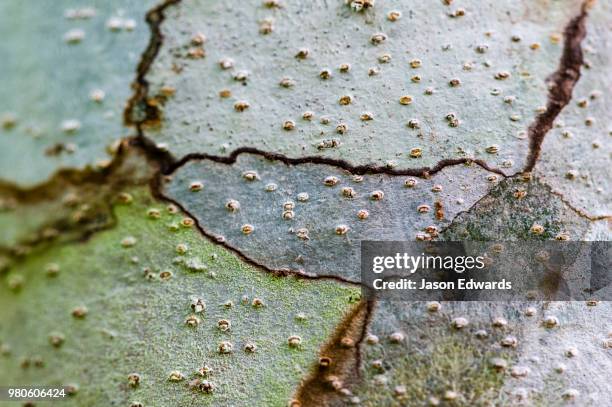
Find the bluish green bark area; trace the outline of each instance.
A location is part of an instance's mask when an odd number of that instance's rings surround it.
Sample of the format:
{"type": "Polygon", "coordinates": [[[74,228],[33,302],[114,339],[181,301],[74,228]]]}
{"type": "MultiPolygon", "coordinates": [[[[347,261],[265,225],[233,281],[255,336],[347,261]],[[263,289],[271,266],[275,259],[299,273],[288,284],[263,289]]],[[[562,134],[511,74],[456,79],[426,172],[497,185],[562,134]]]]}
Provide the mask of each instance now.
{"type": "Polygon", "coordinates": [[[0,45],[0,75],[2,82],[0,89],[0,150],[4,153],[0,165],[0,180],[22,186],[30,186],[42,183],[61,167],[82,168],[109,159],[108,146],[129,132],[123,126],[122,112],[132,91],[130,86],[136,75],[136,67],[150,37],[150,30],[144,19],[147,11],[156,4],[155,0],[78,1],[74,0],[55,1],[8,1],[0,3],[0,35],[3,39],[0,45]]]}

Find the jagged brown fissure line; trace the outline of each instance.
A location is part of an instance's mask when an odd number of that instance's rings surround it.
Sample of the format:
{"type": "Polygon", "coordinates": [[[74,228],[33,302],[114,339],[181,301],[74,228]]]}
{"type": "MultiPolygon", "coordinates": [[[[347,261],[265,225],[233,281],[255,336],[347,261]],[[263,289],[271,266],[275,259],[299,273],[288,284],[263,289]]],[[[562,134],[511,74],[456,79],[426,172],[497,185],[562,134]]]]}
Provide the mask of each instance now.
{"type": "MultiPolygon", "coordinates": [[[[136,144],[144,149],[150,159],[158,163],[164,174],[170,174],[191,160],[208,160],[233,165],[239,155],[247,153],[259,155],[271,160],[281,161],[287,165],[296,165],[308,163],[330,165],[347,171],[353,174],[380,174],[428,177],[449,166],[474,163],[486,170],[508,178],[501,170],[490,166],[482,160],[467,158],[441,160],[435,166],[409,169],[395,169],[371,164],[355,166],[343,160],[316,156],[293,158],[277,153],[268,152],[250,147],[242,147],[235,150],[227,156],[219,156],[200,153],[189,154],[178,160],[168,152],[158,148],[144,133],[143,123],[159,117],[158,109],[146,110],[154,114],[138,121],[134,121],[133,110],[136,105],[146,101],[149,84],[145,77],[163,42],[163,37],[160,27],[165,17],[164,12],[169,6],[177,4],[182,0],[167,0],[147,13],[146,20],[151,29],[151,40],[143,53],[137,69],[137,75],[132,85],[135,91],[130,99],[124,112],[125,123],[136,127],[138,140],[136,144]]],[[[571,98],[573,87],[580,76],[580,67],[583,61],[581,43],[586,34],[585,21],[591,0],[587,0],[583,5],[581,14],[570,21],[565,31],[565,46],[559,69],[551,76],[553,85],[549,93],[549,101],[546,113],[539,115],[530,127],[530,155],[523,171],[530,171],[537,160],[541,144],[554,119],[571,98]]],[[[28,202],[45,199],[44,192],[53,190],[50,184],[54,184],[56,179],[69,179],[76,183],[102,175],[114,165],[114,163],[106,170],[101,171],[90,168],[80,169],[62,169],[55,173],[49,181],[31,188],[22,188],[11,182],[0,180],[0,192],[8,191],[9,195],[18,197],[19,201],[28,202]]]]}
{"type": "MultiPolygon", "coordinates": [[[[241,147],[224,156],[196,153],[189,154],[177,160],[169,153],[160,149],[146,137],[142,128],[144,124],[140,122],[137,126],[142,147],[159,163],[163,173],[167,175],[173,173],[191,160],[208,160],[229,165],[233,165],[241,154],[249,154],[258,155],[270,160],[282,162],[287,165],[314,164],[330,165],[353,174],[383,174],[405,176],[429,177],[449,166],[473,163],[488,171],[507,177],[501,170],[492,167],[482,160],[465,158],[440,160],[434,167],[403,169],[395,169],[383,166],[367,165],[353,165],[344,160],[315,156],[291,158],[279,153],[268,152],[251,147],[241,147]]],[[[546,112],[537,116],[533,124],[529,127],[530,149],[526,164],[523,171],[528,172],[534,168],[540,153],[541,146],[545,136],[552,127],[554,120],[569,102],[575,85],[580,77],[580,68],[583,62],[582,48],[581,44],[586,35],[585,23],[591,1],[587,0],[583,4],[580,15],[570,20],[564,31],[565,40],[563,53],[557,70],[550,78],[551,85],[546,112]]],[[[152,33],[158,37],[151,42],[155,51],[143,54],[152,60],[140,65],[148,67],[159,50],[162,40],[159,25],[163,19],[163,8],[157,12],[162,18],[146,19],[152,24],[152,33]]],[[[254,261],[240,251],[224,242],[221,242],[225,247],[237,254],[244,260],[258,267],[262,267],[275,274],[285,275],[296,271],[288,270],[273,270],[254,261]]],[[[568,205],[580,215],[591,220],[609,219],[607,216],[592,217],[581,211],[568,205]]],[[[144,78],[145,73],[139,69],[139,81],[145,84],[139,88],[148,90],[148,84],[144,78]]],[[[195,217],[193,217],[201,232],[219,244],[215,237],[204,230],[195,217]]],[[[158,183],[157,196],[162,199],[169,200],[161,191],[158,183]]],[[[487,196],[485,195],[470,208],[464,212],[468,212],[487,196]]],[[[160,113],[156,112],[154,119],[158,119],[160,113]]],[[[185,208],[179,205],[186,214],[185,208]]],[[[141,95],[144,99],[147,95],[141,95]]]]}
{"type": "MultiPolygon", "coordinates": [[[[550,76],[548,81],[551,85],[549,92],[546,111],[538,115],[528,129],[529,142],[529,153],[524,167],[522,171],[507,177],[511,178],[519,176],[523,173],[533,172],[540,155],[543,142],[547,134],[552,128],[554,121],[571,100],[574,88],[581,76],[581,68],[584,62],[582,47],[582,42],[587,35],[586,22],[588,11],[595,1],[591,0],[585,0],[582,5],[580,14],[572,19],[564,29],[564,48],[557,70],[550,76]]],[[[562,194],[556,191],[546,183],[541,183],[548,187],[550,193],[558,197],[569,208],[582,217],[590,221],[611,220],[612,215],[593,216],[580,209],[575,207],[568,202],[562,194]]],[[[484,199],[489,195],[487,194],[474,203],[471,207],[457,214],[452,222],[441,230],[441,234],[452,227],[461,214],[470,212],[484,199]]]]}
{"type": "Polygon", "coordinates": [[[449,166],[473,163],[480,166],[486,170],[507,177],[500,169],[492,167],[483,160],[470,158],[444,159],[438,162],[435,166],[409,169],[394,169],[384,166],[378,166],[371,164],[355,166],[344,160],[328,158],[320,156],[310,156],[295,158],[291,158],[279,153],[268,152],[251,147],[242,147],[235,150],[228,156],[219,156],[202,153],[191,153],[177,160],[170,152],[161,149],[145,135],[145,127],[153,125],[159,125],[161,118],[161,112],[157,105],[148,102],[149,83],[145,78],[163,43],[163,35],[161,31],[161,25],[165,18],[164,12],[169,6],[177,4],[182,0],[167,0],[147,13],[146,20],[151,30],[151,39],[147,48],[143,53],[137,69],[137,76],[132,85],[134,93],[128,102],[124,114],[124,121],[126,125],[135,127],[142,146],[152,158],[158,161],[164,174],[170,174],[191,160],[201,160],[206,159],[222,163],[233,164],[239,155],[245,153],[259,155],[271,160],[280,161],[288,165],[296,165],[309,163],[330,165],[347,171],[353,174],[382,174],[427,177],[436,173],[449,166]]]}
{"type": "Polygon", "coordinates": [[[468,158],[446,159],[441,160],[433,167],[410,168],[404,169],[395,169],[384,166],[377,166],[372,164],[360,165],[353,165],[344,160],[331,158],[320,156],[309,156],[292,158],[282,154],[264,151],[253,147],[241,147],[233,151],[227,156],[219,156],[202,153],[197,153],[189,154],[171,165],[168,173],[172,173],[187,163],[194,160],[207,160],[230,165],[234,164],[240,154],[250,154],[260,156],[272,161],[280,161],[288,166],[292,166],[306,164],[316,164],[332,166],[346,171],[352,174],[362,175],[367,174],[383,174],[399,176],[414,176],[424,178],[431,176],[450,166],[475,164],[490,172],[494,172],[505,178],[506,176],[501,170],[490,166],[484,160],[468,158]]]}
{"type": "Polygon", "coordinates": [[[546,111],[538,115],[528,129],[529,143],[529,152],[523,172],[531,172],[534,168],[540,155],[543,142],[546,135],[552,128],[554,121],[563,109],[571,101],[573,90],[581,75],[581,67],[584,63],[582,48],[582,42],[587,33],[586,26],[586,19],[588,15],[588,9],[592,6],[593,0],[587,0],[582,4],[581,13],[570,21],[564,31],[564,46],[558,69],[550,76],[547,82],[550,83],[546,111]]]}
{"type": "Polygon", "coordinates": [[[271,152],[252,147],[240,147],[232,151],[229,155],[223,156],[201,153],[190,153],[178,160],[169,152],[160,148],[150,139],[145,134],[142,124],[136,124],[139,137],[138,143],[147,153],[151,159],[159,162],[163,175],[171,175],[186,164],[192,161],[200,161],[207,160],[228,165],[234,165],[241,154],[250,154],[260,156],[268,160],[281,162],[288,166],[308,164],[328,165],[357,175],[372,174],[383,174],[395,176],[413,176],[423,178],[429,178],[447,167],[459,165],[467,165],[476,164],[487,171],[495,173],[506,179],[506,174],[498,168],[492,167],[483,160],[470,158],[442,159],[434,167],[428,167],[396,169],[385,166],[377,166],[373,164],[359,165],[354,165],[344,160],[319,156],[289,157],[283,154],[271,152]]]}
{"type": "Polygon", "coordinates": [[[136,70],[136,78],[132,84],[133,94],[127,103],[124,113],[124,123],[129,126],[132,125],[141,125],[146,122],[158,122],[160,117],[159,109],[154,105],[147,103],[149,84],[146,79],[146,75],[159,52],[163,42],[163,35],[161,32],[161,25],[165,18],[164,10],[173,5],[177,4],[182,0],[165,0],[146,14],[145,22],[149,25],[151,33],[150,41],[142,55],[136,70]],[[142,111],[137,113],[135,108],[142,109],[142,111]]]}
{"type": "Polygon", "coordinates": [[[95,235],[100,232],[112,229],[118,224],[118,219],[114,210],[114,206],[109,204],[107,210],[104,214],[108,216],[106,222],[80,227],[76,230],[68,229],[60,229],[58,237],[53,239],[39,238],[33,241],[21,242],[12,247],[0,247],[0,257],[5,256],[8,261],[6,264],[0,262],[0,275],[5,272],[10,270],[10,268],[19,264],[26,262],[29,257],[37,253],[41,253],[51,247],[55,248],[72,245],[76,243],[84,243],[88,241],[95,235]]]}
{"type": "MultiPolygon", "coordinates": [[[[136,106],[142,105],[147,99],[149,84],[145,77],[162,45],[163,39],[160,26],[165,17],[164,11],[172,5],[177,4],[182,0],[166,0],[147,12],[145,19],[151,30],[151,35],[149,43],[143,52],[136,70],[136,77],[132,84],[133,94],[126,104],[123,115],[124,123],[128,126],[136,126],[137,138],[142,138],[142,132],[138,125],[148,120],[158,119],[159,111],[152,106],[144,106],[146,116],[141,120],[134,120],[136,106]]],[[[56,186],[63,181],[75,184],[91,181],[104,182],[117,166],[121,166],[121,151],[117,151],[110,165],[102,170],[89,167],[83,169],[67,168],[56,171],[49,180],[36,186],[24,188],[15,183],[0,179],[0,194],[13,197],[20,202],[27,203],[35,203],[52,198],[61,193],[56,186]]],[[[161,164],[169,162],[169,158],[161,159],[149,153],[151,149],[147,149],[147,156],[161,164]]],[[[133,144],[133,139],[129,137],[123,140],[133,144]]],[[[141,140],[138,144],[146,143],[141,140]]]]}
{"type": "Polygon", "coordinates": [[[297,158],[290,158],[285,155],[263,151],[252,147],[243,147],[235,150],[227,156],[218,156],[200,153],[190,154],[177,161],[166,151],[160,149],[142,133],[136,141],[151,160],[158,162],[161,171],[151,184],[152,193],[158,199],[174,204],[194,220],[196,226],[201,233],[215,243],[220,245],[236,254],[247,263],[276,275],[292,275],[310,279],[330,279],[349,284],[362,285],[360,281],[354,281],[331,275],[309,274],[289,269],[273,269],[254,260],[237,248],[232,246],[223,240],[219,240],[216,235],[207,231],[200,223],[197,217],[192,215],[181,203],[163,194],[162,177],[171,175],[190,161],[199,160],[207,160],[228,165],[234,165],[241,154],[250,154],[260,156],[272,161],[279,161],[288,166],[307,164],[314,164],[327,165],[342,169],[352,174],[384,174],[396,176],[412,176],[427,178],[450,166],[475,163],[484,169],[498,174],[505,178],[507,177],[502,171],[488,166],[484,161],[465,158],[459,159],[448,159],[440,161],[436,166],[429,168],[396,170],[391,168],[369,165],[354,166],[345,161],[316,156],[297,158]]]}

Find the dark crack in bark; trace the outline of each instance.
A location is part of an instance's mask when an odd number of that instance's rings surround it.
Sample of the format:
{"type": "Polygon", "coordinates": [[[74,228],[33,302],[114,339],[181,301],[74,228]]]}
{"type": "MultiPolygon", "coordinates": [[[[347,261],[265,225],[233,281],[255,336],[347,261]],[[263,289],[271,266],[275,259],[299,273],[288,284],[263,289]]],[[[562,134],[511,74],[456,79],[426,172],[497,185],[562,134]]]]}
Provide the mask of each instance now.
{"type": "Polygon", "coordinates": [[[161,32],[161,25],[165,18],[164,10],[173,5],[177,4],[182,0],[166,0],[148,12],[145,19],[150,28],[151,36],[147,47],[141,56],[141,58],[136,70],[136,78],[132,84],[133,94],[129,100],[124,111],[124,123],[129,126],[135,126],[141,135],[140,127],[145,125],[156,126],[161,122],[161,112],[157,105],[158,101],[149,98],[149,84],[146,79],[146,75],[158,54],[163,42],[163,35],[161,32]]]}
{"type": "Polygon", "coordinates": [[[528,129],[529,143],[529,152],[523,172],[531,172],[534,168],[540,155],[543,142],[546,135],[552,127],[555,120],[563,109],[571,101],[573,90],[581,75],[581,67],[584,61],[583,59],[582,42],[587,33],[586,26],[586,20],[588,16],[588,11],[594,2],[591,0],[587,0],[582,4],[581,13],[570,21],[564,31],[564,46],[558,69],[548,78],[549,93],[546,111],[538,115],[528,129]]]}
{"type": "Polygon", "coordinates": [[[170,172],[174,172],[179,168],[190,161],[197,160],[207,160],[230,165],[235,163],[238,156],[242,154],[249,154],[258,155],[272,161],[278,161],[282,162],[288,166],[292,166],[304,164],[314,164],[327,165],[335,167],[356,175],[373,174],[384,174],[398,176],[414,176],[423,178],[427,178],[450,166],[475,164],[488,171],[493,172],[505,178],[507,176],[500,170],[490,166],[484,161],[479,159],[464,158],[452,159],[445,159],[438,162],[435,166],[409,169],[396,169],[385,166],[376,166],[371,164],[365,165],[353,165],[346,161],[319,156],[308,156],[297,158],[291,158],[281,154],[263,151],[252,147],[242,147],[233,151],[227,156],[218,156],[199,153],[189,154],[173,164],[170,168],[170,172]]]}

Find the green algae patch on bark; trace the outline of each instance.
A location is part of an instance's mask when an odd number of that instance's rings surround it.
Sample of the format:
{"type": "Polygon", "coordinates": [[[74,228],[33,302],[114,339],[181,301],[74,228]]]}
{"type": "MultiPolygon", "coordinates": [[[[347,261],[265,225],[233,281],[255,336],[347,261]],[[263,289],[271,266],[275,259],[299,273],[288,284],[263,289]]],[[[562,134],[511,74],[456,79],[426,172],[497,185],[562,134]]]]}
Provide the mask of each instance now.
{"type": "Polygon", "coordinates": [[[442,235],[445,240],[465,240],[488,241],[519,240],[582,240],[595,225],[591,220],[587,219],[561,199],[558,195],[554,194],[549,187],[536,177],[527,179],[520,177],[515,177],[504,180],[485,197],[478,202],[469,210],[458,215],[453,221],[450,226],[443,231],[442,235]]]}
{"type": "Polygon", "coordinates": [[[360,291],[337,283],[274,276],[245,264],[234,255],[203,238],[184,216],[137,189],[129,192],[131,199],[115,207],[117,225],[112,229],[98,233],[86,242],[59,246],[29,257],[3,276],[0,299],[0,342],[4,352],[0,359],[0,382],[8,384],[57,385],[78,384],[79,390],[66,405],[128,405],[136,400],[148,405],[190,404],[211,405],[285,405],[302,378],[316,361],[318,350],[358,300],[360,291]],[[140,378],[135,386],[127,378],[134,372],[140,378]]]}

